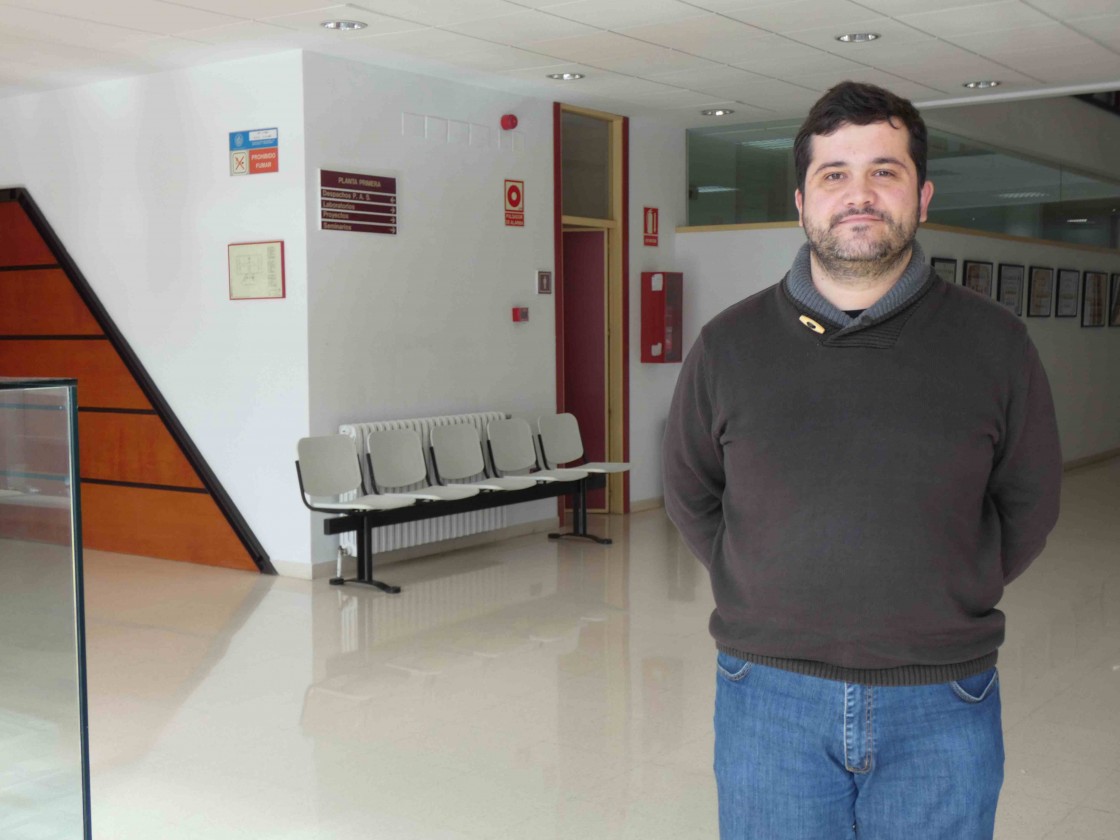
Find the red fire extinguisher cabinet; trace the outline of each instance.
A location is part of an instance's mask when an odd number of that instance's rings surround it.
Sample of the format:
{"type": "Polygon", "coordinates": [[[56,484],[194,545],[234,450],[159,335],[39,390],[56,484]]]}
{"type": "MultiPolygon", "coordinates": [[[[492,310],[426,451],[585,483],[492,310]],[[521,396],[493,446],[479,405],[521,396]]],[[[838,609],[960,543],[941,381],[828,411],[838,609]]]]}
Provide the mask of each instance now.
{"type": "Polygon", "coordinates": [[[682,361],[682,294],[683,274],[679,272],[642,272],[641,277],[641,363],[673,363],[682,361]]]}

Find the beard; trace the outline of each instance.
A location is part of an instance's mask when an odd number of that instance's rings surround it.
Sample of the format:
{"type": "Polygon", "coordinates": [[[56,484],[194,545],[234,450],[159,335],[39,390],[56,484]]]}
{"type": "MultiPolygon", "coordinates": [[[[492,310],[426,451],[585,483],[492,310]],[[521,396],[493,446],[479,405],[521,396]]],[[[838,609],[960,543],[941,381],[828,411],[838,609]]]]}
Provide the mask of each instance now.
{"type": "Polygon", "coordinates": [[[804,219],[804,227],[811,250],[817,260],[829,275],[838,280],[869,280],[889,272],[907,258],[915,238],[919,222],[917,211],[912,220],[900,222],[887,212],[868,208],[835,214],[826,225],[818,225],[808,219],[804,219]],[[871,224],[850,226],[846,236],[837,231],[837,226],[846,218],[855,215],[871,215],[881,220],[885,229],[874,235],[871,224]]]}

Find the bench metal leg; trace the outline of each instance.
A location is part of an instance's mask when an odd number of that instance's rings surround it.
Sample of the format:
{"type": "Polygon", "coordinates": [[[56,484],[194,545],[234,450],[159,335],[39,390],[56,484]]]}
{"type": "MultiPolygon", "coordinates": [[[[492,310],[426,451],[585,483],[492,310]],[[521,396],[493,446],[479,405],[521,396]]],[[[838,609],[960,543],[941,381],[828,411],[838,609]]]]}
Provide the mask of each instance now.
{"type": "Polygon", "coordinates": [[[587,510],[586,479],[580,481],[578,491],[575,495],[573,510],[573,528],[572,532],[556,533],[549,533],[548,538],[552,540],[567,539],[586,539],[602,545],[608,545],[613,543],[613,539],[601,537],[587,532],[587,510]]]}
{"type": "Polygon", "coordinates": [[[389,594],[397,594],[401,593],[401,587],[385,583],[372,577],[373,563],[370,534],[370,527],[368,521],[363,519],[361,526],[357,531],[357,576],[349,582],[341,576],[341,547],[339,551],[338,575],[330,580],[330,584],[341,586],[348,582],[372,586],[389,594]]]}

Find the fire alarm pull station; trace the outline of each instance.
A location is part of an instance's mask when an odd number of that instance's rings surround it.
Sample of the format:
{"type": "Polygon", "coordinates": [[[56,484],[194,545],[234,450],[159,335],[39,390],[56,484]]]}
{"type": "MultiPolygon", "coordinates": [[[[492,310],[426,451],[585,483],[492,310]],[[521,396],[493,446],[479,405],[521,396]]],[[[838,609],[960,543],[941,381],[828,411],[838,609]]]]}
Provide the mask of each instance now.
{"type": "Polygon", "coordinates": [[[682,361],[682,296],[683,274],[679,272],[643,272],[641,276],[641,363],[673,363],[682,361]]]}
{"type": "Polygon", "coordinates": [[[512,312],[512,319],[514,323],[527,322],[529,319],[529,307],[513,307],[512,312]]]}

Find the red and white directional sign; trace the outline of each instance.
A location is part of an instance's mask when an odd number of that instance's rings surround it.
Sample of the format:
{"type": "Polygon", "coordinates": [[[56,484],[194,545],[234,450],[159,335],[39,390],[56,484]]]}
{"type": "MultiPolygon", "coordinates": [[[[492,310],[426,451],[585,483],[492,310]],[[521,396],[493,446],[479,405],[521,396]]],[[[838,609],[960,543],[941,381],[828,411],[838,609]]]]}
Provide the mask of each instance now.
{"type": "Polygon", "coordinates": [[[524,227],[524,182],[519,180],[505,180],[505,226],[511,226],[524,227]]]}
{"type": "Polygon", "coordinates": [[[659,212],[658,208],[648,207],[643,207],[643,237],[645,246],[657,247],[659,243],[659,212]]]}

